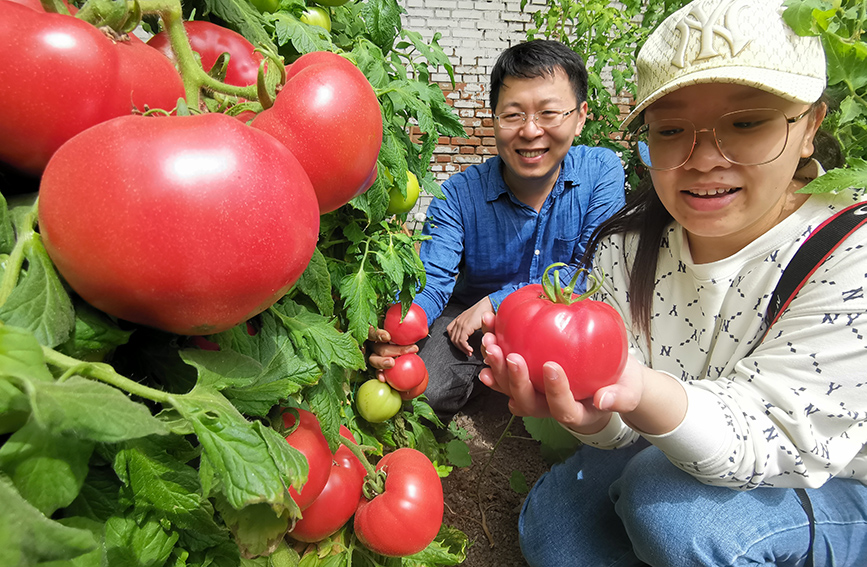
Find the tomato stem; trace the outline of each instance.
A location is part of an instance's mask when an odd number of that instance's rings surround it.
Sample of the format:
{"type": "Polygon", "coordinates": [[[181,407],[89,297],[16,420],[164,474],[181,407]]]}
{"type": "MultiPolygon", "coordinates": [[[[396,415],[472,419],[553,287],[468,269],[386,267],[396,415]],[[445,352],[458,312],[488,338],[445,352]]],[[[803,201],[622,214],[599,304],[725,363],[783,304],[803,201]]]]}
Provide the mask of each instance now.
{"type": "Polygon", "coordinates": [[[600,289],[604,278],[604,272],[599,280],[595,275],[584,268],[578,269],[569,283],[566,287],[561,287],[559,275],[559,270],[554,269],[553,276],[553,283],[549,272],[553,269],[562,266],[567,266],[567,264],[560,262],[556,262],[548,266],[543,274],[541,282],[545,295],[551,302],[567,305],[586,299],[592,295],[600,289]],[[582,294],[574,297],[574,290],[579,278],[582,273],[586,273],[586,277],[588,282],[592,281],[592,285],[582,294]]]}

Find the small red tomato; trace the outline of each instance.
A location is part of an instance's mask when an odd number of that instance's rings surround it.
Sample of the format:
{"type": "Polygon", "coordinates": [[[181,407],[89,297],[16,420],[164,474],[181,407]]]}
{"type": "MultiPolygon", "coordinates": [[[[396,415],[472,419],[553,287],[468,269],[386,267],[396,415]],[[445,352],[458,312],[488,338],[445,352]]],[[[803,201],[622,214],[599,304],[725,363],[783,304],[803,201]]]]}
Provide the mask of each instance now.
{"type": "MultiPolygon", "coordinates": [[[[362,494],[362,489],[366,473],[363,465],[347,447],[341,444],[334,454],[329,478],[324,488],[317,498],[303,512],[303,516],[288,534],[293,539],[303,542],[317,542],[333,534],[349,520],[355,511],[362,494]]],[[[355,439],[347,428],[341,425],[340,434],[355,443],[355,439]]]]}
{"type": "MultiPolygon", "coordinates": [[[[298,412],[300,417],[300,424],[286,438],[288,443],[303,454],[308,464],[308,471],[307,480],[300,491],[296,491],[294,487],[289,488],[290,495],[303,512],[319,496],[326,484],[331,471],[332,455],[327,441],[322,433],[320,425],[315,415],[306,410],[295,408],[298,412]]],[[[286,411],[282,416],[285,427],[290,428],[295,424],[295,417],[291,411],[286,411]]]]}
{"type": "Polygon", "coordinates": [[[387,383],[393,388],[401,392],[405,392],[413,389],[419,385],[428,373],[424,362],[418,354],[414,353],[408,353],[395,358],[395,365],[391,368],[383,370],[383,374],[387,383]]]}
{"type": "Polygon", "coordinates": [[[545,392],[541,366],[547,361],[557,362],[566,372],[575,400],[590,398],[600,388],[613,383],[620,377],[627,360],[628,341],[624,323],[618,312],[607,304],[585,298],[595,289],[576,299],[572,297],[571,288],[556,290],[547,278],[543,278],[544,284],[532,284],[521,288],[506,297],[497,311],[495,332],[498,345],[505,355],[516,352],[525,359],[533,385],[538,392],[545,392]]]}
{"type": "Polygon", "coordinates": [[[426,314],[422,308],[415,304],[411,304],[406,316],[401,320],[402,308],[400,302],[391,306],[386,313],[383,327],[390,335],[392,343],[399,345],[409,345],[414,344],[427,336],[429,331],[426,314]]]}
{"type": "Polygon", "coordinates": [[[401,399],[405,401],[411,400],[421,395],[425,392],[429,382],[429,376],[428,372],[425,372],[422,382],[418,384],[415,388],[405,392],[400,392],[401,399]]]}

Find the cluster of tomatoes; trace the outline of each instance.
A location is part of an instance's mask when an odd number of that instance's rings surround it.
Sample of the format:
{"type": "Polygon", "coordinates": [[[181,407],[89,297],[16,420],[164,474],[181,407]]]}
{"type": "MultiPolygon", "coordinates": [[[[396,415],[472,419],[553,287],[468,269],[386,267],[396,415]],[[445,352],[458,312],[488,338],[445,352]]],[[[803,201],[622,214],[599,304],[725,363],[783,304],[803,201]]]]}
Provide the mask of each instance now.
{"type": "MultiPolygon", "coordinates": [[[[442,485],[434,466],[424,454],[414,449],[402,448],[386,455],[377,464],[375,476],[386,476],[377,493],[364,492],[368,470],[344,443],[332,454],[315,415],[303,409],[292,409],[283,414],[284,425],[291,431],[285,440],[306,457],[308,464],[308,479],[300,491],[290,488],[290,493],[302,511],[302,517],[287,534],[290,539],[306,543],[318,542],[336,533],[354,516],[353,529],[361,543],[378,554],[395,557],[411,555],[425,549],[438,534],[442,521],[444,505],[442,485]]],[[[341,435],[354,445],[355,439],[346,427],[340,426],[341,435]]]]}

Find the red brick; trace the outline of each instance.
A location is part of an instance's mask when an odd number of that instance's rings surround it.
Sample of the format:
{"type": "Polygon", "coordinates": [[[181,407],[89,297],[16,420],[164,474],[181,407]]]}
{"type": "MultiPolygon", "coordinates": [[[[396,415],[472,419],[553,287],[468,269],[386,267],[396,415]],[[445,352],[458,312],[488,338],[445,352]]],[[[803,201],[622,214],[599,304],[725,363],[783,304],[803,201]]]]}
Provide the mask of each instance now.
{"type": "Polygon", "coordinates": [[[476,151],[474,147],[468,146],[464,146],[460,148],[460,154],[465,155],[472,155],[476,153],[476,151]]]}
{"type": "Polygon", "coordinates": [[[480,128],[475,128],[473,134],[480,137],[489,137],[489,138],[494,136],[494,131],[493,127],[478,127],[480,128]]]}

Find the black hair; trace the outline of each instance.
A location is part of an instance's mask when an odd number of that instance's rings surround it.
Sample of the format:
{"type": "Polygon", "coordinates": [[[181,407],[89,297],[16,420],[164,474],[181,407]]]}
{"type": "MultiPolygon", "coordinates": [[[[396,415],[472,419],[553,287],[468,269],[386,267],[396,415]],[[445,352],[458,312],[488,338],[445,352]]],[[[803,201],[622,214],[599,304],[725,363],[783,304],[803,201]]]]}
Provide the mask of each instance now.
{"type": "Polygon", "coordinates": [[[503,81],[506,77],[531,78],[553,75],[559,66],[569,79],[574,91],[578,105],[584,102],[587,96],[587,72],[582,58],[560,41],[538,39],[517,44],[503,51],[498,58],[491,72],[490,98],[491,112],[495,111],[503,81]]]}

